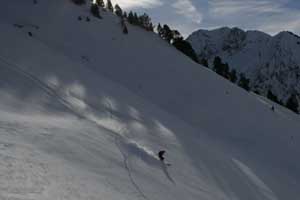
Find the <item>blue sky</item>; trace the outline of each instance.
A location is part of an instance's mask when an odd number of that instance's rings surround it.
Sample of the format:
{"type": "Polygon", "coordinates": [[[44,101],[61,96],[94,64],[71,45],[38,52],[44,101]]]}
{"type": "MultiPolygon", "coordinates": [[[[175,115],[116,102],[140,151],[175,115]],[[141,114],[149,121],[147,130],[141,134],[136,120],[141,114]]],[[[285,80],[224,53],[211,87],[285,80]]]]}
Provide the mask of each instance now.
{"type": "Polygon", "coordinates": [[[154,22],[166,23],[177,29],[186,36],[195,30],[200,29],[211,29],[223,26],[233,27],[237,26],[244,29],[249,30],[257,29],[273,35],[283,30],[288,30],[300,35],[300,0],[111,0],[115,3],[119,3],[125,10],[134,10],[140,12],[146,12],[151,16],[154,22]]]}

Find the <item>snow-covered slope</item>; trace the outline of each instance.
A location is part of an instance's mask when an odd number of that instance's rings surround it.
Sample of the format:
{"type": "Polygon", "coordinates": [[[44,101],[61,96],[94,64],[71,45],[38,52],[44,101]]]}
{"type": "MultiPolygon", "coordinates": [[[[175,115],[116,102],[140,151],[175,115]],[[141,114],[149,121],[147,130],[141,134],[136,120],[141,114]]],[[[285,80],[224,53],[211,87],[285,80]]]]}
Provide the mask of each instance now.
{"type": "Polygon", "coordinates": [[[220,56],[224,62],[228,62],[230,67],[246,74],[251,80],[251,87],[263,94],[267,94],[268,90],[272,91],[278,98],[284,102],[292,94],[300,94],[300,78],[300,37],[290,32],[281,32],[273,37],[262,32],[256,31],[246,31],[236,28],[222,28],[211,31],[203,30],[197,31],[190,35],[187,40],[190,42],[200,58],[205,58],[211,61],[217,56],[220,56]]]}
{"type": "Polygon", "coordinates": [[[159,200],[165,199],[242,200],[272,200],[299,199],[298,189],[300,184],[300,163],[297,158],[300,152],[299,141],[299,117],[283,108],[277,108],[275,113],[270,110],[271,103],[264,99],[245,92],[205,69],[194,63],[154,34],[129,25],[129,35],[123,35],[118,18],[108,12],[102,13],[104,20],[99,20],[91,17],[91,22],[77,20],[78,16],[89,16],[88,7],[78,7],[67,1],[42,0],[36,6],[30,2],[11,0],[0,8],[0,181],[0,199],[32,199],[36,200],[51,199],[136,199],[159,200]],[[173,166],[167,166],[158,160],[156,154],[161,149],[167,149],[166,160],[173,166]],[[17,27],[12,24],[24,25],[22,29],[17,27]],[[32,32],[33,37],[28,36],[28,31],[32,32]]]}

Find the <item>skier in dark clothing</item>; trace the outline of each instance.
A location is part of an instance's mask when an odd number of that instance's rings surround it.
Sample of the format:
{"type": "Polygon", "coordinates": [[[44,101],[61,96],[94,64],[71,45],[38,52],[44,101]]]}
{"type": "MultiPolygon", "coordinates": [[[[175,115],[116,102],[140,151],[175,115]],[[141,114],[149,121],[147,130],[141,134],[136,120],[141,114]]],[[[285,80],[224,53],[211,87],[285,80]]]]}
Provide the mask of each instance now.
{"type": "Polygon", "coordinates": [[[272,105],[271,109],[274,113],[275,110],[275,107],[273,106],[272,105]]]}
{"type": "Polygon", "coordinates": [[[161,161],[164,161],[165,157],[164,159],[164,155],[166,151],[162,150],[158,152],[158,156],[161,161]]]}
{"type": "Polygon", "coordinates": [[[164,154],[167,152],[164,150],[162,150],[158,152],[158,156],[161,162],[167,166],[171,166],[171,164],[169,163],[165,163],[165,159],[164,154]]]}

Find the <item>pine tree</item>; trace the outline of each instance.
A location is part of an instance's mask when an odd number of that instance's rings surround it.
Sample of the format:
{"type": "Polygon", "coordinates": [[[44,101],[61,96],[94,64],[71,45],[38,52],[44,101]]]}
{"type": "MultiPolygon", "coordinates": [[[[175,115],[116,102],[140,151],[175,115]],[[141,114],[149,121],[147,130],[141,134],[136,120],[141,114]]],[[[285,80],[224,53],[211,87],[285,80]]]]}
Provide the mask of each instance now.
{"type": "Polygon", "coordinates": [[[157,32],[160,37],[163,38],[163,29],[160,23],[159,23],[157,27],[157,32]]]}
{"type": "Polygon", "coordinates": [[[273,94],[271,90],[268,90],[267,97],[269,99],[272,101],[276,102],[277,104],[279,102],[277,96],[273,94]]]}
{"type": "Polygon", "coordinates": [[[139,25],[143,28],[148,31],[153,31],[154,27],[151,21],[151,19],[145,12],[143,15],[139,16],[139,25]]]}
{"type": "Polygon", "coordinates": [[[102,0],[96,0],[96,2],[95,2],[99,7],[104,8],[105,6],[104,1],[102,0]]]}
{"type": "Polygon", "coordinates": [[[207,59],[203,58],[200,60],[200,64],[208,68],[209,66],[207,59]]]}
{"type": "Polygon", "coordinates": [[[150,20],[149,16],[148,15],[144,13],[143,15],[139,16],[139,23],[141,26],[142,27],[146,29],[147,29],[147,28],[149,25],[151,21],[150,20]]]}
{"type": "Polygon", "coordinates": [[[111,0],[107,0],[107,2],[106,7],[108,11],[113,12],[114,12],[114,10],[111,0]]]}
{"type": "Polygon", "coordinates": [[[173,43],[177,41],[182,41],[183,40],[183,36],[181,34],[178,30],[172,30],[172,41],[173,43]]]}
{"type": "Polygon", "coordinates": [[[128,15],[128,22],[131,24],[135,23],[134,22],[134,16],[132,11],[130,11],[128,15]]]}
{"type": "Polygon", "coordinates": [[[197,63],[198,63],[198,59],[196,54],[194,50],[189,42],[185,40],[184,41],[182,37],[179,39],[174,40],[174,42],[172,43],[174,47],[180,51],[184,54],[189,57],[197,63]]]}
{"type": "Polygon", "coordinates": [[[94,16],[98,18],[102,18],[100,14],[99,8],[97,4],[91,4],[91,6],[90,10],[93,15],[94,16]]]}
{"type": "Polygon", "coordinates": [[[222,69],[223,71],[222,76],[227,79],[231,78],[230,77],[229,71],[229,67],[228,63],[226,63],[222,65],[222,69]]]}
{"type": "Polygon", "coordinates": [[[127,12],[124,11],[123,14],[123,18],[127,19],[128,17],[127,12]]]}
{"type": "Polygon", "coordinates": [[[235,69],[232,69],[230,72],[229,79],[232,83],[236,83],[237,79],[237,74],[235,69]]]}
{"type": "Polygon", "coordinates": [[[115,14],[120,17],[123,17],[123,12],[119,5],[117,3],[115,6],[115,14]]]}
{"type": "Polygon", "coordinates": [[[299,104],[297,98],[298,97],[294,94],[292,94],[287,101],[286,106],[287,108],[297,113],[299,113],[298,107],[299,109],[299,104]]]}
{"type": "Polygon", "coordinates": [[[224,77],[225,78],[230,80],[230,76],[231,76],[229,69],[229,65],[226,63],[224,64],[219,56],[217,56],[216,58],[215,56],[213,70],[218,74],[224,77]]]}
{"type": "Polygon", "coordinates": [[[136,25],[140,25],[139,17],[138,16],[136,12],[133,14],[133,24],[136,25]]]}
{"type": "Polygon", "coordinates": [[[151,21],[148,28],[148,31],[154,32],[155,27],[151,21]]]}
{"type": "Polygon", "coordinates": [[[168,43],[172,43],[171,42],[173,38],[173,36],[172,31],[169,26],[165,24],[163,27],[162,31],[163,39],[167,41],[168,43]]]}
{"type": "Polygon", "coordinates": [[[238,83],[238,85],[248,91],[250,91],[250,85],[249,87],[250,81],[247,77],[246,79],[246,77],[242,72],[240,75],[240,79],[238,83]]]}
{"type": "Polygon", "coordinates": [[[218,56],[217,55],[214,59],[213,65],[213,69],[216,73],[221,74],[222,74],[222,63],[223,65],[221,58],[218,56]]]}

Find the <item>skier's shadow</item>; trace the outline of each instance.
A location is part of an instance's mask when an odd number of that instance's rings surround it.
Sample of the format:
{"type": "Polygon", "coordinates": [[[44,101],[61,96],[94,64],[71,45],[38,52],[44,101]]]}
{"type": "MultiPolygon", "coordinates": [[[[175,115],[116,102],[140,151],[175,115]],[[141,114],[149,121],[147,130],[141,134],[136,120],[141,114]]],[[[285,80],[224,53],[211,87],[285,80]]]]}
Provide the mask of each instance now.
{"type": "Polygon", "coordinates": [[[167,165],[163,162],[162,161],[158,161],[162,163],[160,163],[161,165],[161,167],[164,173],[171,183],[172,182],[174,184],[176,184],[172,177],[170,175],[168,171],[167,165]]]}
{"type": "Polygon", "coordinates": [[[119,141],[119,145],[118,145],[120,149],[123,153],[128,154],[125,156],[130,157],[128,156],[133,155],[140,159],[148,165],[158,168],[162,169],[163,172],[169,181],[175,184],[175,182],[174,180],[169,173],[167,164],[162,161],[159,160],[153,152],[140,145],[137,143],[130,141],[127,140],[123,141],[119,141]]]}

